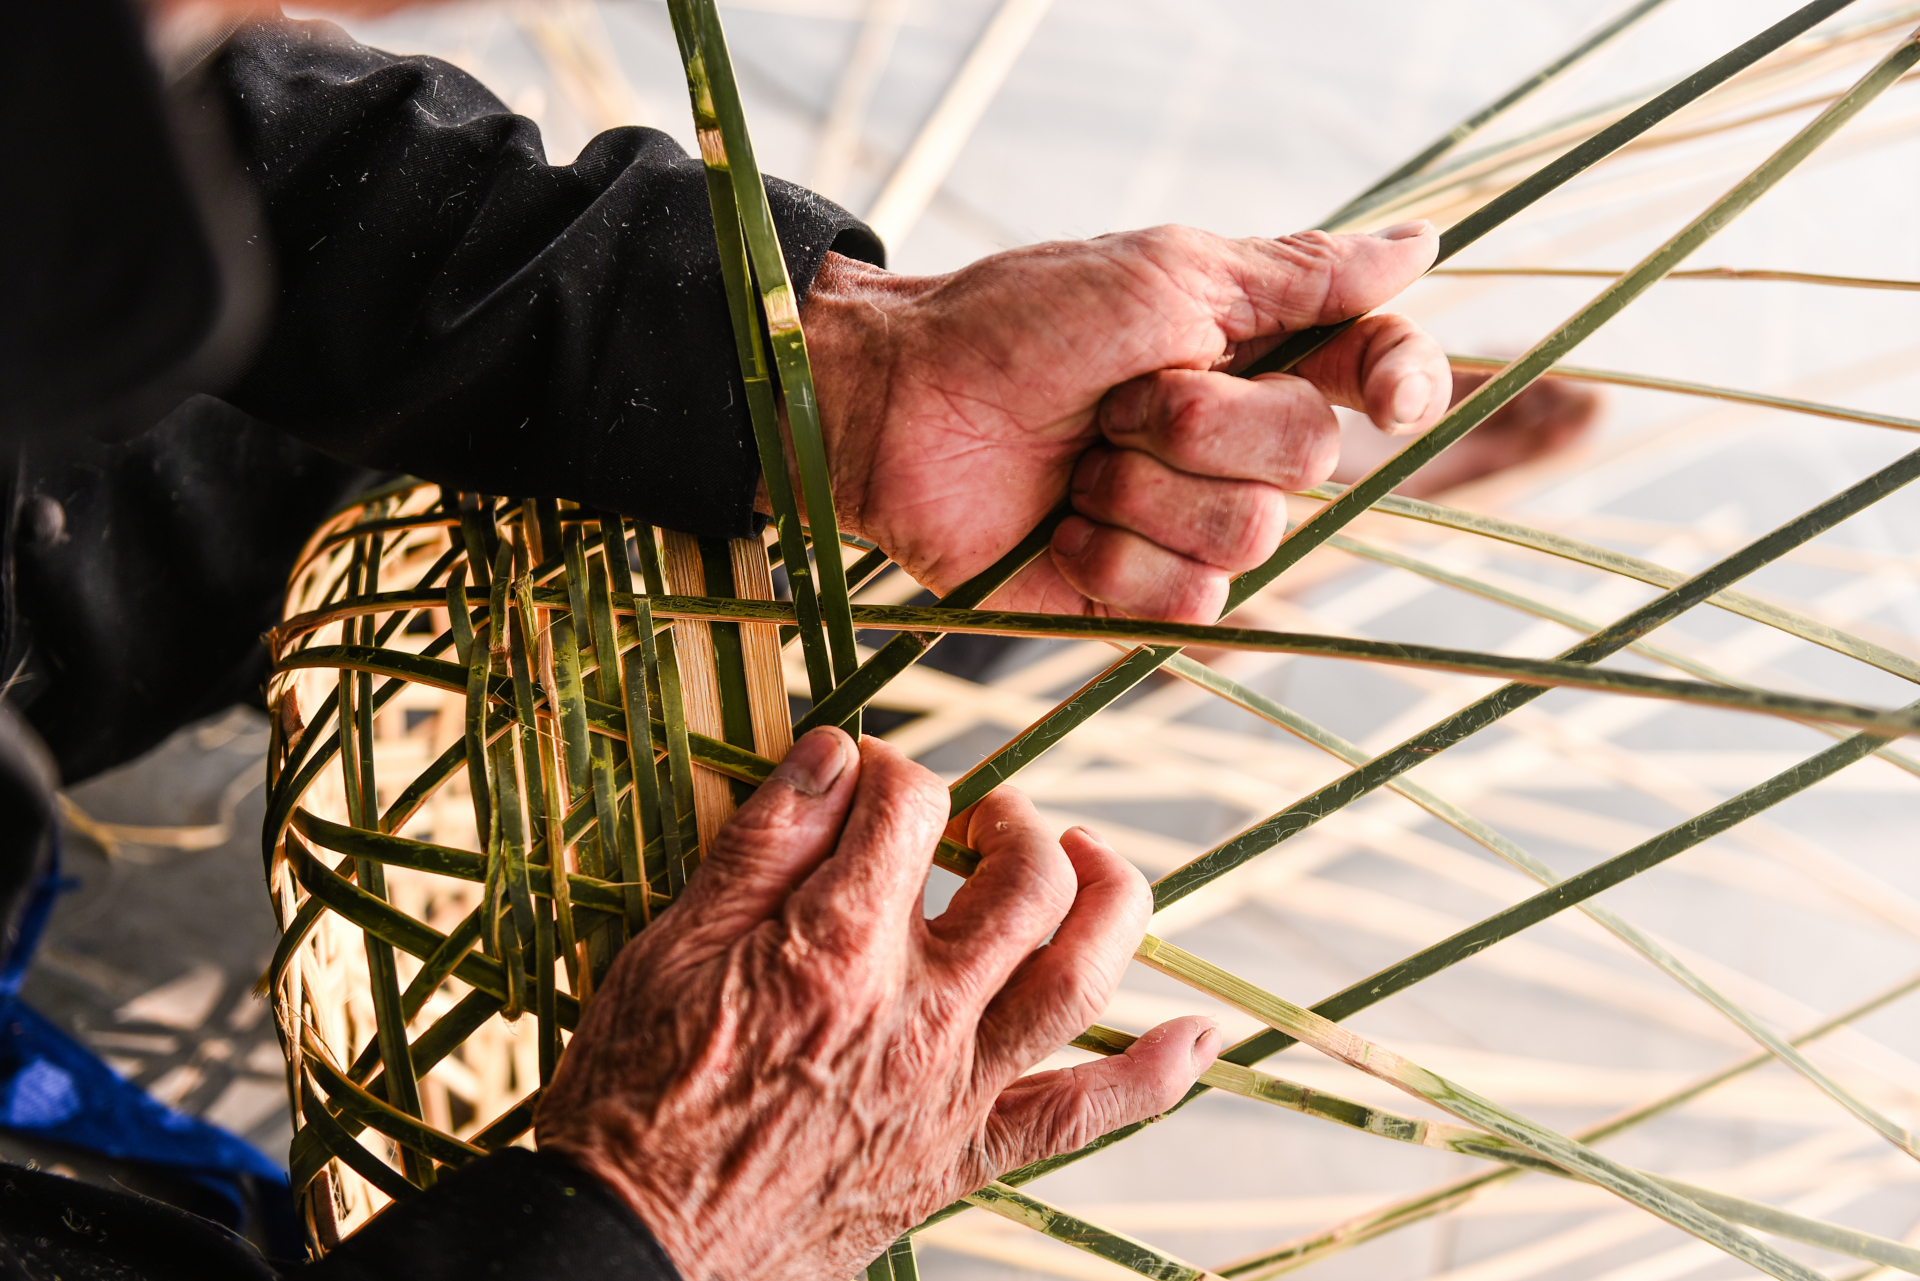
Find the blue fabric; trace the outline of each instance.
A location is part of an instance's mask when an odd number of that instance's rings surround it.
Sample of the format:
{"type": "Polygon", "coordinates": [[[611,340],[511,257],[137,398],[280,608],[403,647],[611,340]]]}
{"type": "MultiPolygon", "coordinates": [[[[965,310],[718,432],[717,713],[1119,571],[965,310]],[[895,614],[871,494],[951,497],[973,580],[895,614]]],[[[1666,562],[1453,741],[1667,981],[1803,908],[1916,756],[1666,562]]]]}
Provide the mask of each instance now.
{"type": "Polygon", "coordinates": [[[280,1164],[234,1134],[163,1104],[117,1074],[90,1050],[19,1000],[21,986],[57,895],[68,884],[59,879],[58,835],[50,868],[34,889],[15,945],[0,970],[0,1128],[122,1159],[168,1167],[219,1193],[233,1208],[229,1227],[239,1227],[247,1202],[241,1178],[252,1175],[263,1195],[289,1198],[286,1175],[280,1164]]]}

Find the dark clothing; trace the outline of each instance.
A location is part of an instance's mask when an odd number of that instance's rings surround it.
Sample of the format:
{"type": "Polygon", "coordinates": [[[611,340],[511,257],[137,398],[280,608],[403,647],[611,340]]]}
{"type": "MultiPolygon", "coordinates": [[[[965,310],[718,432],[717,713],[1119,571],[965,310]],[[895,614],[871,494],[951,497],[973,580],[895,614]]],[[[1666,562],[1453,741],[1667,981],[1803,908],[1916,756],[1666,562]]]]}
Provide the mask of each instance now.
{"type": "Polygon", "coordinates": [[[254,1249],[211,1222],[165,1204],[18,1167],[0,1167],[0,1276],[12,1281],[277,1281],[475,1281],[478,1277],[531,1281],[593,1277],[616,1281],[679,1281],[677,1272],[640,1220],[600,1184],[558,1157],[509,1148],[444,1177],[431,1193],[385,1212],[315,1266],[271,1265],[254,1249]]]}
{"type": "MultiPolygon", "coordinates": [[[[0,604],[6,671],[26,674],[12,699],[45,734],[68,784],[140,754],[180,725],[257,690],[265,668],[258,636],[276,617],[287,565],[317,519],[377,467],[484,493],[566,497],[690,532],[735,538],[750,531],[758,462],[734,356],[702,166],[659,131],[621,128],[595,138],[571,167],[545,165],[537,130],[459,70],[431,58],[398,58],[354,43],[329,23],[276,21],[242,31],[188,73],[166,100],[179,128],[156,133],[162,98],[134,29],[107,22],[108,65],[90,74],[129,122],[106,186],[97,159],[112,121],[67,109],[74,95],[7,97],[55,176],[23,214],[47,249],[0,237],[0,267],[25,285],[0,314],[0,433],[28,446],[15,478],[0,574],[17,598],[0,604]],[[159,437],[113,448],[75,436],[74,423],[120,428],[152,384],[178,387],[171,368],[231,362],[206,346],[255,352],[218,403],[202,397],[172,410],[159,437]],[[269,302],[253,337],[235,336],[232,315],[264,290],[269,302]],[[218,180],[220,152],[252,181],[237,195],[218,180]],[[65,530],[36,542],[35,516],[64,510],[65,530]],[[44,327],[26,321],[43,294],[54,319],[44,327]],[[248,255],[244,242],[265,239],[272,253],[248,255]]],[[[883,251],[869,231],[839,207],[776,179],[768,187],[790,272],[802,298],[828,249],[878,263],[883,251]]],[[[48,79],[46,49],[86,49],[93,25],[69,16],[112,7],[95,2],[27,7],[47,43],[13,41],[0,51],[0,84],[53,89],[78,77],[48,79]]]]}
{"type": "MultiPolygon", "coordinates": [[[[15,705],[42,731],[68,783],[133,757],[179,726],[257,689],[265,668],[257,634],[276,617],[290,561],[320,516],[378,472],[409,472],[465,491],[569,498],[658,524],[719,537],[748,533],[759,466],[737,369],[701,164],[657,131],[629,127],[602,134],[568,167],[547,165],[536,129],[451,65],[368,50],[326,23],[275,21],[239,33],[164,87],[126,0],[15,5],[0,53],[0,112],[13,125],[12,188],[0,213],[0,454],[9,458],[0,528],[0,638],[15,705]]],[[[383,1215],[320,1265],[270,1264],[216,1225],[168,1206],[47,1174],[0,1166],[0,1276],[124,1281],[514,1277],[522,1281],[598,1276],[671,1281],[677,1275],[642,1223],[605,1189],[557,1159],[510,1150],[487,1157],[383,1215]]],[[[0,718],[0,894],[30,883],[51,815],[45,767],[15,720],[0,718]]],[[[879,264],[880,243],[843,209],[776,180],[767,191],[800,299],[829,249],[879,264]]]]}

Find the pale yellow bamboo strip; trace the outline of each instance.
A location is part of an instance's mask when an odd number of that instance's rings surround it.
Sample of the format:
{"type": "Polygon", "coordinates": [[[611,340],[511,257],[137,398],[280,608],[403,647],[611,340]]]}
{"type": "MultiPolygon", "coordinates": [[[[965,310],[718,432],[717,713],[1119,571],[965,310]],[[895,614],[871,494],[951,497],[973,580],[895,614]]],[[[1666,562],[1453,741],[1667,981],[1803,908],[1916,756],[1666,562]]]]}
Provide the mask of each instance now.
{"type": "MultiPolygon", "coordinates": [[[[746,675],[748,700],[756,753],[771,760],[780,761],[792,746],[792,723],[784,676],[777,624],[739,624],[746,675]]],[[[774,596],[765,543],[757,539],[738,539],[729,543],[735,591],[744,599],[773,600],[774,596]]]]}
{"type": "MultiPolygon", "coordinates": [[[[672,624],[688,730],[724,741],[725,735],[717,682],[717,669],[709,624],[697,620],[675,619],[672,624]]],[[[695,764],[693,779],[699,846],[703,853],[710,848],[714,836],[735,807],[731,784],[725,776],[695,764]]],[[[707,591],[698,539],[678,531],[662,530],[663,570],[670,592],[705,596],[707,591]]]]}

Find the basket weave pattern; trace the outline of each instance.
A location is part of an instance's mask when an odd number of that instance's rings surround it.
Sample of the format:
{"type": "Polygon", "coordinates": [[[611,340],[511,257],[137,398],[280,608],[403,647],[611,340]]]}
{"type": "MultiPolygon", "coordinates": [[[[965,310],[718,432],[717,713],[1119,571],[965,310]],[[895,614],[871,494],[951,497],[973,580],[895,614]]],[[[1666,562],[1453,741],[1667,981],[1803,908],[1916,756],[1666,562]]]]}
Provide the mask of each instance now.
{"type": "Polygon", "coordinates": [[[621,944],[675,891],[737,798],[792,742],[775,626],[676,620],[642,643],[632,589],[772,599],[767,553],[759,540],[705,541],[542,502],[496,504],[418,484],[398,488],[337,516],[314,535],[293,577],[272,692],[270,884],[284,939],[268,976],[299,1122],[290,1165],[311,1242],[324,1251],[443,1165],[529,1137],[533,1105],[579,1012],[621,944]],[[634,788],[627,725],[652,726],[641,788],[634,788]],[[751,718],[725,716],[721,683],[740,689],[751,718]],[[412,1046],[395,1091],[396,1028],[412,1046]]]}

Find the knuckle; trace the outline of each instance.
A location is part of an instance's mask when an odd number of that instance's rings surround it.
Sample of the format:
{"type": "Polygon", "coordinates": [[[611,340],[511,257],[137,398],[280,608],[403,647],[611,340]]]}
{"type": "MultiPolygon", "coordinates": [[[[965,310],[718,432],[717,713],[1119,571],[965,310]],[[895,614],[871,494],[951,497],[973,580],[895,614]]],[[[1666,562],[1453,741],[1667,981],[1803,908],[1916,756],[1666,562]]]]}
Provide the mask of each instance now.
{"type": "Polygon", "coordinates": [[[1161,400],[1162,409],[1157,432],[1170,454],[1179,460],[1191,460],[1204,456],[1220,428],[1219,406],[1211,398],[1181,384],[1186,380],[1164,379],[1161,400]]]}
{"type": "Polygon", "coordinates": [[[1277,489],[1255,483],[1237,485],[1218,536],[1218,559],[1214,561],[1219,567],[1236,571],[1252,568],[1266,559],[1278,545],[1285,526],[1285,500],[1277,489]]]}
{"type": "Polygon", "coordinates": [[[1279,437],[1279,454],[1276,481],[1282,489],[1310,488],[1330,476],[1338,462],[1340,445],[1340,426],[1332,407],[1323,400],[1316,400],[1312,406],[1301,411],[1279,437]]]}

